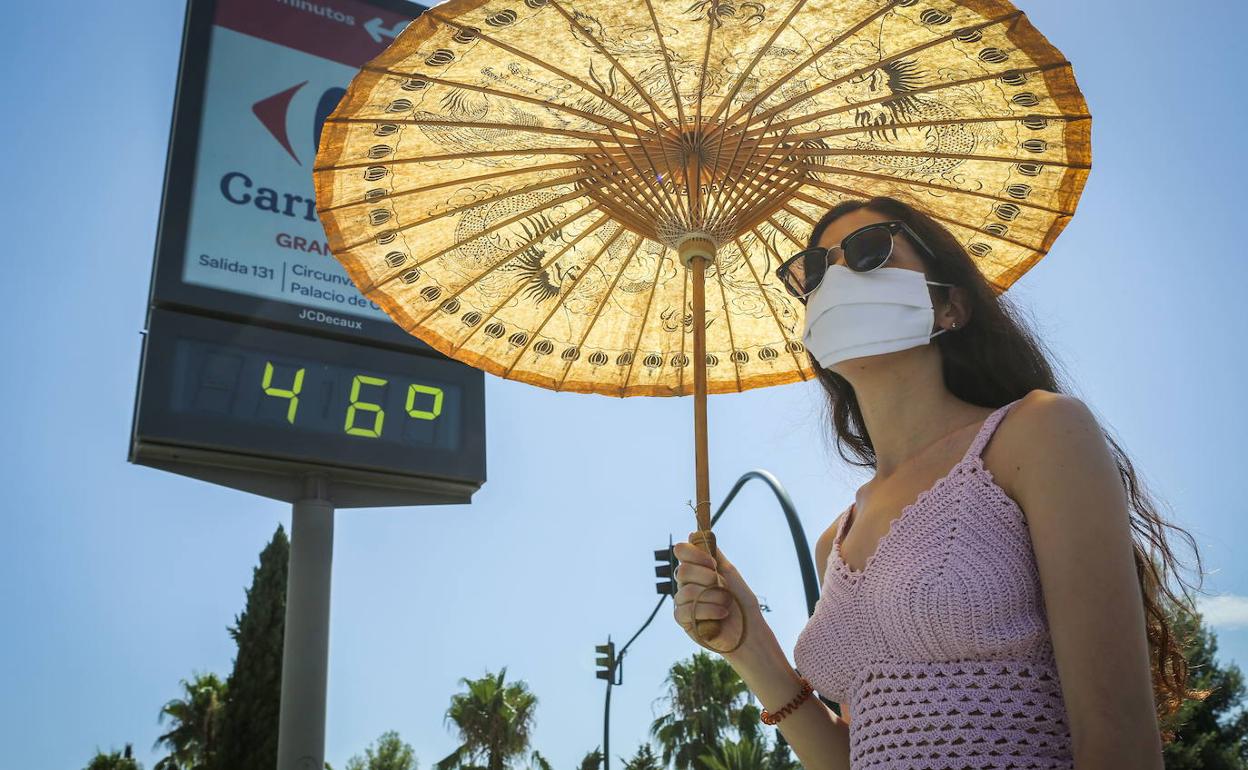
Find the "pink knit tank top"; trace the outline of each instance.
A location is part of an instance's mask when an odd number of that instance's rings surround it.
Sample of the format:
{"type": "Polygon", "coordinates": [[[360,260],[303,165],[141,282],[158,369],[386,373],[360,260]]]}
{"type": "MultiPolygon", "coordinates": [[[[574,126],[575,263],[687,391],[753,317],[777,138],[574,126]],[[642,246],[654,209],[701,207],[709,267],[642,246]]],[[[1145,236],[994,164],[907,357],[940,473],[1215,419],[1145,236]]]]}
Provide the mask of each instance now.
{"type": "Polygon", "coordinates": [[[851,770],[1002,770],[1006,768],[1073,769],[1070,736],[1030,536],[1022,510],[994,481],[980,459],[984,446],[1015,401],[988,416],[960,462],[900,513],[860,572],[841,561],[840,546],[853,505],[838,525],[815,612],[798,637],[794,651],[795,666],[822,696],[848,706],[851,770]]]}

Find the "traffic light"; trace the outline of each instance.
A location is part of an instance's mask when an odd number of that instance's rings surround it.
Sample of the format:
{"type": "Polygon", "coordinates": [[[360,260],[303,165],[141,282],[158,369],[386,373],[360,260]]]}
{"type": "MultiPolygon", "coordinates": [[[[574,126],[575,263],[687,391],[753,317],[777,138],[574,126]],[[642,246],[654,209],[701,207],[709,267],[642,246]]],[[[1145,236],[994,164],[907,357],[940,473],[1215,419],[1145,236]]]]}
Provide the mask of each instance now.
{"type": "Polygon", "coordinates": [[[655,573],[659,581],[656,585],[656,592],[661,595],[675,595],[677,588],[674,573],[677,562],[674,556],[669,537],[669,548],[654,551],[654,557],[659,564],[655,566],[655,573]]]}
{"type": "Polygon", "coordinates": [[[615,648],[614,642],[609,641],[604,645],[595,645],[595,651],[600,657],[596,657],[596,663],[601,669],[596,672],[596,677],[610,682],[613,681],[616,667],[615,648]]]}

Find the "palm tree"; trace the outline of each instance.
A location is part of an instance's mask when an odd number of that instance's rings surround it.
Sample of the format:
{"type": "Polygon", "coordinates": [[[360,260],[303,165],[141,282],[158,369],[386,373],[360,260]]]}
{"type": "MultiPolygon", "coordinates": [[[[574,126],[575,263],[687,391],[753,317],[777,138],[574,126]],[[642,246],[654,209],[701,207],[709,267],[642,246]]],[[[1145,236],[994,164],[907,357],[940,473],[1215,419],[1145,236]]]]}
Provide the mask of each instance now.
{"type": "MultiPolygon", "coordinates": [[[[578,767],[579,770],[598,770],[602,767],[603,755],[599,747],[596,749],[586,754],[578,767]]],[[[554,770],[551,764],[539,751],[535,750],[530,755],[530,764],[528,770],[554,770]]]]}
{"type": "Polygon", "coordinates": [[[724,740],[710,751],[698,756],[707,770],[768,770],[769,762],[765,752],[766,746],[760,741],[743,737],[740,741],[724,740]]]}
{"type": "Polygon", "coordinates": [[[648,741],[641,744],[632,758],[628,759],[620,758],[623,763],[624,770],[662,770],[657,757],[654,753],[651,745],[648,741]]]}
{"type": "Polygon", "coordinates": [[[602,767],[604,756],[600,748],[595,748],[595,750],[588,752],[579,765],[579,770],[598,770],[602,767]]]}
{"type": "Polygon", "coordinates": [[[184,697],[170,700],[160,709],[159,720],[162,724],[168,716],[172,728],[156,740],[154,748],[165,747],[170,751],[169,755],[158,761],[153,770],[206,770],[211,764],[218,746],[223,703],[225,699],[225,684],[214,674],[194,674],[192,681],[181,680],[184,697]]]}
{"type": "Polygon", "coordinates": [[[662,764],[674,763],[676,770],[705,770],[700,758],[718,744],[729,728],[739,732],[749,741],[758,730],[753,721],[758,719],[758,713],[748,701],[750,691],[734,670],[723,658],[698,651],[688,662],[678,662],[672,666],[667,677],[668,691],[665,697],[670,711],[655,720],[650,729],[662,748],[662,764]]]}
{"type": "Polygon", "coordinates": [[[508,770],[512,762],[528,752],[538,699],[529,690],[523,680],[504,686],[506,666],[496,676],[488,675],[478,679],[461,678],[459,682],[468,688],[467,692],[454,695],[444,721],[455,726],[462,743],[457,749],[434,765],[435,770],[508,770]]]}
{"type": "Polygon", "coordinates": [[[131,744],[126,744],[123,751],[113,751],[107,754],[99,750],[95,755],[84,770],[142,770],[142,765],[133,758],[131,744]]]}
{"type": "Polygon", "coordinates": [[[397,731],[391,730],[382,734],[375,742],[366,747],[364,756],[354,755],[347,761],[346,770],[416,770],[419,764],[415,756],[413,747],[403,741],[397,731]]]}
{"type": "Polygon", "coordinates": [[[530,756],[530,761],[529,770],[553,770],[553,766],[538,750],[534,750],[530,756]]]}

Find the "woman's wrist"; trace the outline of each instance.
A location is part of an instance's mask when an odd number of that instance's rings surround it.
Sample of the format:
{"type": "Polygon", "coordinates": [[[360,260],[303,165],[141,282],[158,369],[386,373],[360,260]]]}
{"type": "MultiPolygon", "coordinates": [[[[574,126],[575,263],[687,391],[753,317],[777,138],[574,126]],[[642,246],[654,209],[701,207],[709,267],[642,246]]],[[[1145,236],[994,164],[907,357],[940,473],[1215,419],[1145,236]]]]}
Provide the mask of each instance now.
{"type": "Polygon", "coordinates": [[[791,665],[769,625],[761,617],[748,624],[749,632],[739,648],[723,656],[729,663],[759,700],[763,708],[773,712],[780,709],[800,692],[802,685],[800,677],[791,665]]]}
{"type": "Polygon", "coordinates": [[[747,620],[745,638],[737,648],[731,652],[722,655],[741,674],[741,668],[771,667],[778,658],[784,660],[784,654],[772,630],[760,612],[747,620]]]}

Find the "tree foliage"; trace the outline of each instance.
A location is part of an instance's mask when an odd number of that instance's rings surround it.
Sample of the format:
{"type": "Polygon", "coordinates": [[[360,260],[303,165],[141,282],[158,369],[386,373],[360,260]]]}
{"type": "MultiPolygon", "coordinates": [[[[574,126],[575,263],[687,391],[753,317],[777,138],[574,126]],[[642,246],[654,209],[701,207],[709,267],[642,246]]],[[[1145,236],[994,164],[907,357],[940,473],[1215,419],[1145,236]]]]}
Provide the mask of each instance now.
{"type": "Polygon", "coordinates": [[[649,741],[641,744],[633,757],[629,759],[619,758],[623,766],[623,770],[661,770],[662,766],[649,741]]]}
{"type": "Polygon", "coordinates": [[[1184,649],[1189,668],[1189,689],[1208,692],[1205,697],[1189,699],[1165,724],[1175,732],[1174,739],[1164,747],[1165,767],[1169,770],[1248,770],[1248,713],[1244,679],[1241,671],[1235,664],[1219,665],[1216,659],[1217,639],[1198,614],[1177,611],[1172,606],[1169,610],[1176,634],[1189,640],[1184,649]]]}
{"type": "Polygon", "coordinates": [[[143,770],[142,766],[132,755],[132,748],[131,744],[126,744],[124,750],[105,753],[98,750],[96,754],[89,762],[84,770],[143,770]]]}
{"type": "Polygon", "coordinates": [[[776,731],[776,741],[770,740],[762,725],[760,708],[753,700],[748,688],[728,662],[721,657],[698,651],[691,658],[673,664],[666,679],[668,689],[663,698],[668,710],[653,722],[650,729],[662,749],[660,765],[665,768],[671,763],[678,770],[800,770],[800,766],[788,746],[776,731]]]}
{"type": "Polygon", "coordinates": [[[210,770],[220,743],[220,729],[226,686],[215,674],[194,674],[191,681],[181,680],[183,697],[169,700],[160,710],[158,720],[162,725],[168,718],[171,728],[156,740],[154,748],[166,748],[170,753],[156,763],[155,770],[210,770]]]}
{"type": "Polygon", "coordinates": [[[600,770],[603,764],[604,755],[600,747],[587,753],[578,766],[578,770],[600,770]]]}
{"type": "MultiPolygon", "coordinates": [[[[707,770],[698,759],[713,749],[729,732],[744,729],[748,736],[753,727],[748,725],[741,712],[748,704],[749,691],[734,669],[721,657],[698,651],[688,660],[673,664],[665,681],[669,689],[663,697],[668,711],[652,723],[650,730],[661,747],[663,765],[673,763],[676,770],[707,770]]],[[[756,720],[759,712],[753,712],[756,720]]]]}
{"type": "Polygon", "coordinates": [[[221,748],[217,754],[217,770],[271,770],[276,767],[281,686],[281,675],[287,580],[290,544],[283,527],[279,525],[272,539],[260,554],[259,564],[254,570],[251,588],[247,589],[245,607],[229,631],[239,648],[228,680],[221,729],[221,748]]]}
{"type": "Polygon", "coordinates": [[[742,738],[738,740],[725,739],[698,757],[707,770],[768,770],[767,765],[766,747],[756,740],[749,738],[742,738]]]}
{"type": "Polygon", "coordinates": [[[382,734],[375,743],[366,747],[364,756],[355,755],[347,762],[346,770],[416,770],[418,764],[412,746],[402,741],[397,731],[392,730],[382,734]]]}
{"type": "Polygon", "coordinates": [[[537,698],[530,692],[526,683],[522,681],[505,684],[506,666],[496,675],[489,674],[477,679],[461,678],[459,683],[467,687],[467,691],[455,694],[445,716],[445,722],[457,731],[461,745],[434,765],[435,770],[509,770],[517,759],[527,754],[535,721],[537,698]]]}

